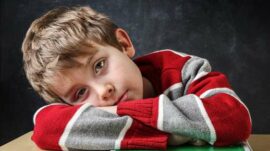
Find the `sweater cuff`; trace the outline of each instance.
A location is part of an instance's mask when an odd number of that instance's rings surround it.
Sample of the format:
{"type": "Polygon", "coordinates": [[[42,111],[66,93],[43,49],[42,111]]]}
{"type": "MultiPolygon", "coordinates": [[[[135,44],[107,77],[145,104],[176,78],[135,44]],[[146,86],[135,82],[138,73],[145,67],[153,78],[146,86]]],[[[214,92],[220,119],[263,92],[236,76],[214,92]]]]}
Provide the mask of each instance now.
{"type": "Polygon", "coordinates": [[[126,134],[125,133],[125,137],[121,143],[121,149],[159,149],[166,150],[167,146],[167,143],[169,134],[150,127],[146,125],[145,125],[140,122],[136,120],[133,120],[133,122],[130,128],[126,134]]]}
{"type": "Polygon", "coordinates": [[[142,100],[138,100],[122,102],[117,105],[117,113],[119,116],[128,115],[137,120],[141,122],[146,125],[148,125],[152,127],[157,128],[158,110],[158,97],[156,98],[151,98],[142,100]]]}

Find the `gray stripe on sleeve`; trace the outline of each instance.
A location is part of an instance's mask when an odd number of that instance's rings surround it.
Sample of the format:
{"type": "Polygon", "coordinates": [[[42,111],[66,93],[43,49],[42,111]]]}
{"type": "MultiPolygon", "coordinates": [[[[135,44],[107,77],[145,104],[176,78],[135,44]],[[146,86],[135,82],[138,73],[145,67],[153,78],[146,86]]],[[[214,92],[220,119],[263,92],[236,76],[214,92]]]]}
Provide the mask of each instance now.
{"type": "Polygon", "coordinates": [[[206,59],[200,58],[201,57],[192,56],[185,64],[183,67],[182,72],[182,80],[183,84],[185,87],[184,94],[186,94],[188,88],[191,83],[196,76],[198,74],[202,72],[209,72],[211,71],[211,67],[209,63],[206,59]]]}
{"type": "Polygon", "coordinates": [[[163,104],[163,109],[167,111],[166,112],[164,111],[163,119],[164,117],[163,127],[164,131],[185,136],[189,136],[193,138],[201,139],[206,141],[209,142],[211,141],[211,137],[210,130],[207,125],[204,118],[201,113],[200,109],[197,102],[196,101],[196,97],[192,94],[191,94],[179,98],[173,101],[171,101],[166,97],[164,97],[163,104]]]}
{"type": "Polygon", "coordinates": [[[69,134],[65,143],[65,146],[70,150],[105,150],[114,149],[116,139],[117,139],[121,131],[124,127],[128,119],[128,117],[127,116],[121,117],[96,108],[91,106],[84,111],[83,112],[74,124],[69,134]]]}
{"type": "Polygon", "coordinates": [[[164,94],[170,98],[170,100],[174,100],[182,96],[183,94],[183,84],[181,83],[177,83],[175,84],[167,89],[168,90],[165,90],[163,94],[164,94]]]}

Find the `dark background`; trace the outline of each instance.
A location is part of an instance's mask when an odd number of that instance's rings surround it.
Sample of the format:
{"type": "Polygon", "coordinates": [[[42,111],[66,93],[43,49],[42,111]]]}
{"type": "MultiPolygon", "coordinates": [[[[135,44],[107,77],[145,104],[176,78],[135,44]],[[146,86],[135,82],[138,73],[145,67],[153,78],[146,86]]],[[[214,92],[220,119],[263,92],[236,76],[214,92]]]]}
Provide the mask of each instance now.
{"type": "Polygon", "coordinates": [[[220,71],[228,75],[231,85],[242,100],[249,107],[253,122],[253,133],[270,133],[270,74],[269,70],[270,60],[270,39],[269,22],[270,8],[265,1],[207,0],[139,0],[63,0],[1,0],[1,28],[1,68],[0,73],[1,77],[0,118],[0,145],[5,143],[33,129],[32,119],[33,113],[40,107],[45,104],[32,90],[25,77],[22,67],[22,54],[20,49],[23,38],[30,24],[33,20],[47,11],[57,6],[88,5],[95,9],[108,15],[120,26],[127,30],[130,35],[137,50],[137,56],[156,50],[168,48],[203,57],[208,59],[212,65],[214,70],[220,71]]]}

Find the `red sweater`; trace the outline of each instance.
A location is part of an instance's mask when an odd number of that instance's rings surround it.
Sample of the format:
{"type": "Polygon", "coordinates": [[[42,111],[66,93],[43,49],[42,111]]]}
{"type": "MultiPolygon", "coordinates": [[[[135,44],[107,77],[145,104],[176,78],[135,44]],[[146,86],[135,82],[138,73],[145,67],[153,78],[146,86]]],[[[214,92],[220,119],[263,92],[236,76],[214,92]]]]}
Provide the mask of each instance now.
{"type": "Polygon", "coordinates": [[[221,146],[234,144],[246,140],[251,132],[251,121],[248,109],[232,89],[224,74],[217,72],[211,72],[211,67],[207,60],[197,57],[169,50],[162,50],[138,58],[134,60],[140,69],[143,76],[150,80],[155,90],[159,95],[153,98],[123,102],[117,105],[117,115],[112,114],[94,107],[87,103],[79,106],[71,106],[63,104],[52,104],[41,108],[35,113],[34,120],[35,125],[32,139],[41,149],[67,150],[71,149],[86,150],[132,149],[166,149],[167,143],[168,133],[190,137],[194,139],[203,140],[215,146],[221,146]]]}

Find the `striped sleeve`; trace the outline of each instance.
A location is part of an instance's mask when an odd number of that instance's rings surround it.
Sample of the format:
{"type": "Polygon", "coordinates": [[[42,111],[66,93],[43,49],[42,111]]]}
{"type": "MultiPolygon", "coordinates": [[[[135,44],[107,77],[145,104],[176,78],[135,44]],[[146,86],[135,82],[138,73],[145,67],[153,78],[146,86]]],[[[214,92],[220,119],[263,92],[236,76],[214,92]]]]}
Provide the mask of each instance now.
{"type": "MultiPolygon", "coordinates": [[[[218,72],[211,72],[211,68],[207,60],[195,56],[191,56],[185,63],[181,70],[178,69],[180,73],[179,75],[181,80],[179,83],[175,83],[165,90],[163,94],[156,98],[153,98],[142,101],[137,101],[123,102],[118,105],[117,112],[120,115],[130,115],[131,117],[160,130],[173,134],[190,137],[196,140],[203,140],[213,145],[218,146],[230,145],[244,141],[247,139],[251,132],[251,121],[248,109],[247,108],[231,88],[225,76],[218,72]]],[[[166,70],[163,76],[170,77],[175,77],[175,70],[166,70]]]]}
{"type": "Polygon", "coordinates": [[[32,139],[40,149],[54,150],[100,150],[123,149],[165,149],[167,145],[167,134],[158,130],[145,125],[127,116],[120,117],[114,114],[96,108],[86,103],[86,104],[78,106],[70,106],[63,104],[53,104],[40,108],[34,115],[34,131],[32,139]]]}
{"type": "Polygon", "coordinates": [[[228,81],[227,77],[223,74],[219,72],[212,72],[204,70],[205,66],[210,66],[207,60],[196,57],[192,57],[186,64],[183,68],[182,73],[183,83],[187,83],[186,84],[184,92],[187,95],[195,95],[199,103],[200,101],[202,105],[200,108],[205,111],[206,115],[205,121],[208,121],[208,126],[210,130],[211,135],[211,139],[210,143],[217,146],[221,146],[233,144],[246,140],[249,136],[251,132],[251,118],[248,109],[245,105],[237,95],[232,89],[228,81]],[[205,62],[203,63],[196,63],[198,62],[205,62]]]}

